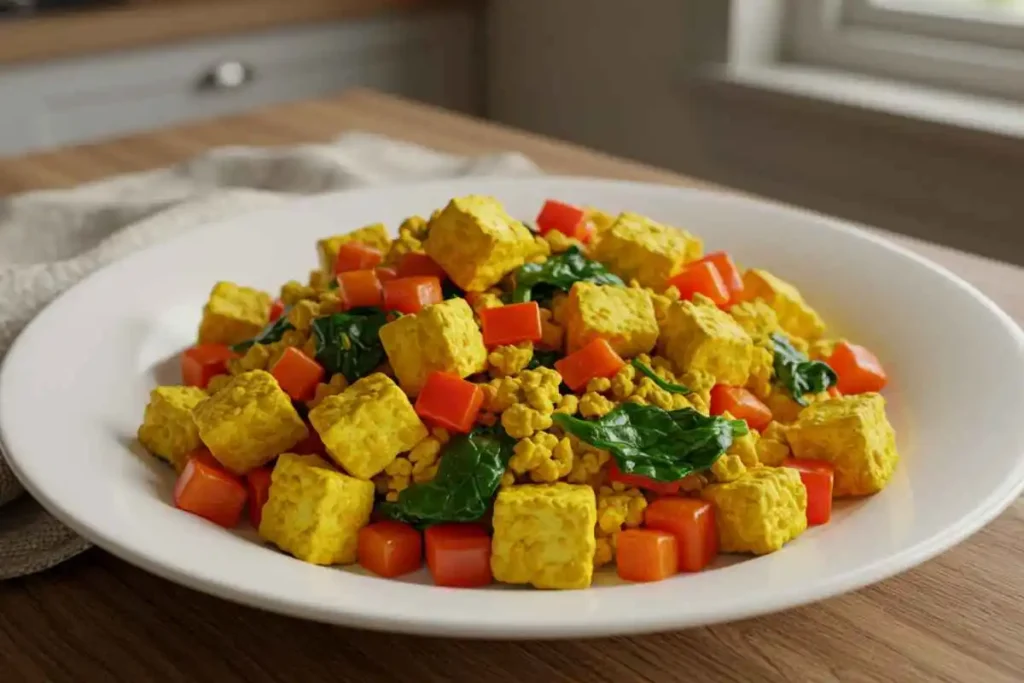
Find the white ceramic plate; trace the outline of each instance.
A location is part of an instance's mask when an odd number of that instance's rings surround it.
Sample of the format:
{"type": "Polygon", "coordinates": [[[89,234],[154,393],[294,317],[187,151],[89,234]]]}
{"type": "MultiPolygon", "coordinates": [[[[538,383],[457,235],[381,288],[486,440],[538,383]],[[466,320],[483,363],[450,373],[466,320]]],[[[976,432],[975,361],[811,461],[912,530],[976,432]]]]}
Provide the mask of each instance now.
{"type": "Polygon", "coordinates": [[[438,635],[504,637],[595,636],[679,628],[751,616],[814,601],[878,581],[917,564],[959,542],[997,515],[1022,489],[1024,465],[1024,334],[1001,310],[956,276],[902,249],[836,221],[735,196],[646,185],[580,179],[544,178],[525,180],[466,180],[351,192],[302,201],[198,230],[119,262],[88,278],[47,308],[17,340],[0,373],[0,432],[8,458],[29,490],[52,513],[99,546],[168,579],[239,602],[307,618],[363,627],[438,635]],[[451,196],[473,193],[496,195],[515,216],[532,220],[545,198],[642,213],[700,234],[710,249],[728,249],[744,264],[765,267],[796,283],[834,329],[873,348],[892,376],[887,396],[902,458],[889,488],[874,497],[841,505],[829,525],[812,529],[778,553],[648,585],[622,585],[605,573],[591,590],[560,592],[508,589],[456,590],[433,587],[423,574],[407,582],[380,579],[345,569],[314,567],[258,544],[251,531],[231,533],[171,507],[172,472],[141,452],[134,438],[151,387],[179,381],[176,355],[193,340],[203,302],[214,280],[226,279],[274,290],[289,278],[303,279],[315,262],[314,239],[379,221],[394,226],[411,213],[427,215],[451,196]]]}

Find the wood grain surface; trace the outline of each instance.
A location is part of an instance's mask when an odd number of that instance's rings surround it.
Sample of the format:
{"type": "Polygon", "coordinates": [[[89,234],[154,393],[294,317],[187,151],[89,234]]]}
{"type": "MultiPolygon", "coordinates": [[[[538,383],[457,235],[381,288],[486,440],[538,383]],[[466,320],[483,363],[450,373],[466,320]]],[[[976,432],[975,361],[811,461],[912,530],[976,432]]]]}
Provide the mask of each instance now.
{"type": "MultiPolygon", "coordinates": [[[[619,683],[638,681],[822,682],[931,681],[974,683],[1012,683],[1024,680],[1024,512],[1020,500],[992,524],[956,548],[900,576],[838,598],[762,618],[668,634],[605,640],[528,642],[475,642],[378,634],[305,622],[235,605],[156,578],[96,549],[47,573],[0,583],[0,682],[69,682],[216,681],[220,683],[415,681],[518,682],[577,681],[619,683]]],[[[521,149],[549,171],[692,185],[698,182],[646,166],[365,91],[353,91],[332,100],[301,103],[111,142],[0,162],[0,194],[39,188],[63,187],[113,174],[169,164],[221,144],[277,145],[326,139],[346,129],[372,130],[460,153],[521,149]]],[[[1024,321],[1024,270],[900,237],[899,241],[947,266],[985,291],[1019,321],[1024,321]]]]}
{"type": "Polygon", "coordinates": [[[437,5],[454,0],[127,0],[111,6],[0,21],[0,64],[52,60],[100,52],[152,46],[177,41],[195,40],[239,33],[266,30],[293,24],[332,21],[355,18],[390,9],[437,5]]]}

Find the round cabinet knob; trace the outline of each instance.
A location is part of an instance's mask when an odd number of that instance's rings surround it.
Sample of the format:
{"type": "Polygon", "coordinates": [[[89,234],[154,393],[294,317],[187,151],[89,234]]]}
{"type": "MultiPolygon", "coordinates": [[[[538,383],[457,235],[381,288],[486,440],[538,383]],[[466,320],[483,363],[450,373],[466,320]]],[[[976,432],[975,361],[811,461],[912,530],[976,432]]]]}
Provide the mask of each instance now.
{"type": "Polygon", "coordinates": [[[216,64],[200,79],[199,88],[206,90],[231,90],[236,89],[250,82],[253,78],[253,68],[241,61],[229,60],[216,64]]]}

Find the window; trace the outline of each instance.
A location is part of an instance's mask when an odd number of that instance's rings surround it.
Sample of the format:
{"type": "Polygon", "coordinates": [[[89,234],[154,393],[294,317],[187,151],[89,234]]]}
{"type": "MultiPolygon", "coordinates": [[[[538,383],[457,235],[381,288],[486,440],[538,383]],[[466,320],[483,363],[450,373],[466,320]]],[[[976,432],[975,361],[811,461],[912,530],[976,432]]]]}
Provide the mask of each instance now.
{"type": "Polygon", "coordinates": [[[790,0],[784,56],[786,61],[830,67],[912,81],[977,94],[1024,100],[1024,0],[790,0]]]}

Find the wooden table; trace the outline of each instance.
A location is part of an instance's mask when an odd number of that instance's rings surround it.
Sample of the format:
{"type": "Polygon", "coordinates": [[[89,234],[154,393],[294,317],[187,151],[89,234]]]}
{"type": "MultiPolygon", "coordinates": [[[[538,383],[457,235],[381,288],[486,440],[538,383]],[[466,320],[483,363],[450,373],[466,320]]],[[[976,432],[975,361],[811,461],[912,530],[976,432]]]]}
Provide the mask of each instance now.
{"type": "MultiPolygon", "coordinates": [[[[1024,680],[1024,507],[1019,501],[1002,516],[962,545],[906,574],[852,594],[772,616],[677,633],[626,639],[524,643],[455,641],[370,633],[299,621],[224,602],[159,579],[96,549],[49,572],[0,584],[0,681],[92,682],[195,681],[239,682],[374,681],[581,681],[625,683],[631,681],[843,681],[953,681],[995,683],[1024,680]]],[[[594,152],[368,92],[352,92],[335,99],[284,106],[237,117],[100,144],[0,162],[0,194],[35,188],[67,186],[112,174],[168,164],[221,144],[275,145],[325,139],[347,129],[359,128],[397,136],[454,152],[471,154],[506,149],[520,149],[549,171],[694,185],[691,179],[594,152]]],[[[975,283],[1019,320],[1024,320],[1024,270],[902,238],[898,239],[975,283]]]]}

